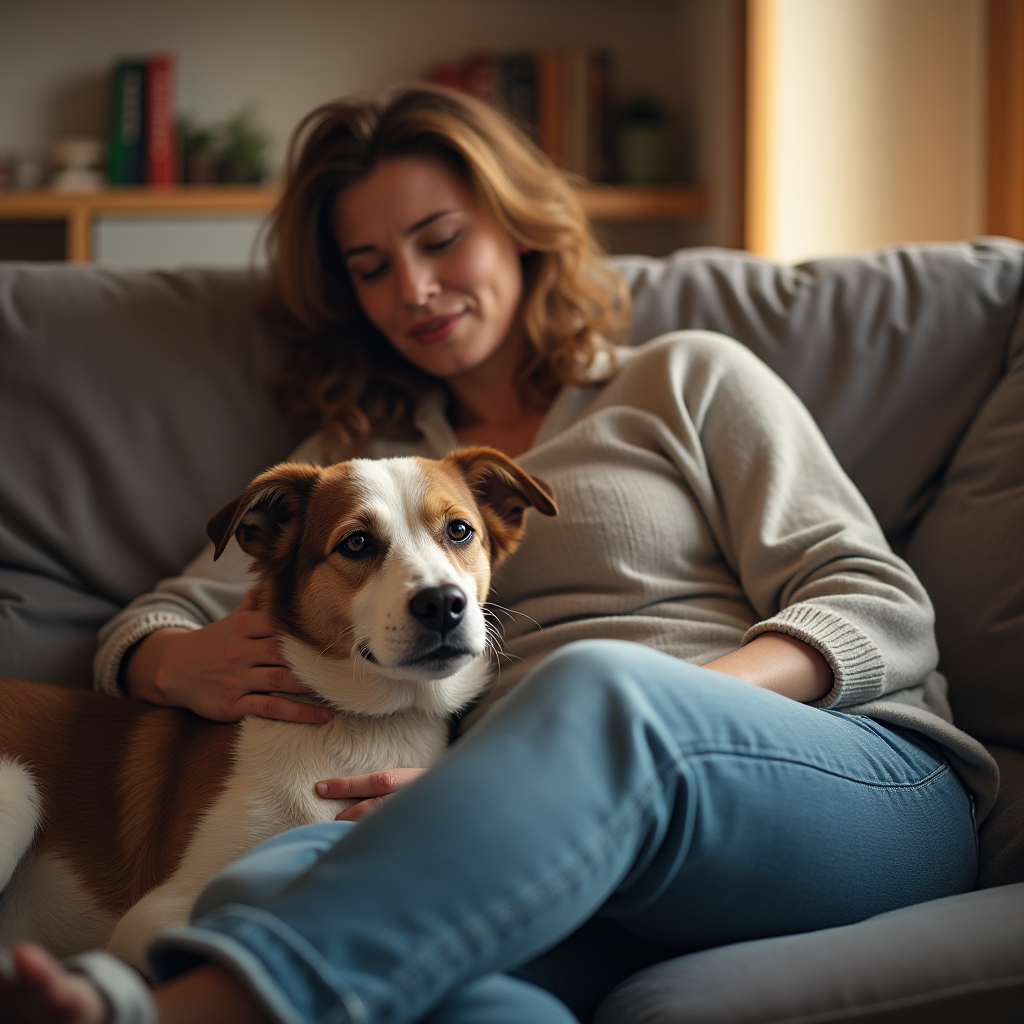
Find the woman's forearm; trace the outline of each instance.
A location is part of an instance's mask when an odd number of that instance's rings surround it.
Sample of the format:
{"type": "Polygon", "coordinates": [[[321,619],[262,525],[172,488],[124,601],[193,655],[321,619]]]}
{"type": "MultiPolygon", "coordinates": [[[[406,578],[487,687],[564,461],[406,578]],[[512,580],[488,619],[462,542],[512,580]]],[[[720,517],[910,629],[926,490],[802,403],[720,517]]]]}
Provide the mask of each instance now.
{"type": "Polygon", "coordinates": [[[783,633],[769,632],[760,635],[741,648],[706,664],[705,668],[738,678],[803,703],[808,703],[818,700],[829,692],[834,682],[833,672],[825,658],[816,650],[802,641],[783,633]]]}
{"type": "Polygon", "coordinates": [[[173,643],[173,637],[188,632],[177,628],[163,628],[150,633],[131,650],[126,657],[123,672],[124,685],[129,696],[163,706],[170,703],[159,686],[159,667],[168,642],[173,643]]]}
{"type": "Polygon", "coordinates": [[[159,1024],[269,1024],[274,1019],[230,973],[215,965],[207,965],[187,973],[159,989],[155,994],[159,1024]]]}

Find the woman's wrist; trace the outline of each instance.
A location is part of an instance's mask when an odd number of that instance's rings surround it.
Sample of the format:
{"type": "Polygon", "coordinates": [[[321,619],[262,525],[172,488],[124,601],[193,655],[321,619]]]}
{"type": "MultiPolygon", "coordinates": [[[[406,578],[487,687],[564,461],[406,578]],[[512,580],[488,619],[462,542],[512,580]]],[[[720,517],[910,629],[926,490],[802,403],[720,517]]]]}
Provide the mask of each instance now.
{"type": "Polygon", "coordinates": [[[209,964],[190,971],[157,990],[155,994],[159,1024],[227,1024],[271,1024],[274,1018],[256,1000],[246,987],[225,969],[213,964],[209,964]]]}
{"type": "Polygon", "coordinates": [[[834,685],[834,675],[826,659],[815,649],[801,640],[783,633],[765,632],[737,650],[708,663],[704,667],[738,678],[803,703],[810,703],[824,697],[834,685]]]}
{"type": "Polygon", "coordinates": [[[183,629],[168,627],[153,631],[137,644],[126,656],[123,671],[126,692],[129,697],[168,707],[172,702],[167,691],[163,665],[168,646],[176,642],[177,638],[189,632],[183,629]]]}

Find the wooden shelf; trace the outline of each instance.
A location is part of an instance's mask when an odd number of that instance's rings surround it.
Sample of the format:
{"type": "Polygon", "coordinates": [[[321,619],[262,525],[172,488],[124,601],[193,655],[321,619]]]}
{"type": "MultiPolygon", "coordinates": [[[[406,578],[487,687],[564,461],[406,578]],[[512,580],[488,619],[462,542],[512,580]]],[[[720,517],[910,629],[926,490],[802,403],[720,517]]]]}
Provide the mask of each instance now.
{"type": "Polygon", "coordinates": [[[592,185],[584,195],[589,215],[595,220],[654,220],[684,218],[698,215],[706,211],[709,205],[707,193],[703,189],[682,185],[656,185],[644,186],[624,185],[592,185]]]}
{"type": "MultiPolygon", "coordinates": [[[[88,262],[91,258],[92,219],[98,216],[163,215],[269,213],[280,195],[279,186],[221,186],[179,186],[163,188],[128,187],[107,189],[94,193],[61,193],[41,189],[0,192],[0,219],[66,219],[68,259],[73,262],[88,262]]],[[[590,216],[597,220],[652,220],[691,217],[706,210],[708,203],[706,192],[698,188],[676,185],[644,186],[618,185],[594,185],[586,190],[585,200],[590,216]]]]}
{"type": "Polygon", "coordinates": [[[222,185],[218,186],[177,186],[162,188],[127,187],[106,189],[95,193],[61,193],[46,189],[16,190],[0,193],[0,217],[23,217],[60,216],[72,212],[84,211],[90,214],[177,214],[223,212],[264,212],[271,208],[280,191],[275,187],[222,185]]]}
{"type": "Polygon", "coordinates": [[[95,193],[62,193],[41,189],[0,192],[0,219],[65,219],[67,223],[67,257],[72,262],[89,262],[92,257],[92,219],[101,215],[164,215],[266,213],[272,208],[280,192],[272,186],[182,186],[162,188],[127,187],[106,189],[95,193]]]}

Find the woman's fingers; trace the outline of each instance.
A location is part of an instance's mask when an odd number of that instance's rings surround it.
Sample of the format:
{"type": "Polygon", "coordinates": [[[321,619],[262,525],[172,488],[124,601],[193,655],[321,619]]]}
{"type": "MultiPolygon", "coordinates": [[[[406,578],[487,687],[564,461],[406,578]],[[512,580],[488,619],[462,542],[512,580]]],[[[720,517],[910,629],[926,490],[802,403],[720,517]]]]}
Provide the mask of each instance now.
{"type": "Polygon", "coordinates": [[[234,628],[239,636],[248,639],[273,639],[278,631],[275,627],[268,613],[262,610],[244,609],[241,605],[232,613],[234,617],[234,628]]]}
{"type": "Polygon", "coordinates": [[[369,799],[363,800],[351,806],[337,816],[335,820],[357,822],[366,816],[379,806],[387,797],[376,797],[369,799]]]}
{"type": "Polygon", "coordinates": [[[245,676],[242,682],[246,692],[255,693],[279,692],[304,694],[313,692],[310,688],[298,680],[289,669],[283,666],[262,666],[251,669],[245,676]]]}
{"type": "Polygon", "coordinates": [[[363,775],[337,778],[318,782],[315,787],[317,795],[329,799],[355,799],[362,800],[386,796],[397,791],[425,773],[426,768],[395,768],[363,775]]]}
{"type": "Polygon", "coordinates": [[[265,693],[250,693],[236,701],[235,709],[239,718],[248,715],[287,722],[311,724],[325,723],[335,716],[331,709],[318,704],[309,704],[295,701],[265,693]]]}
{"type": "Polygon", "coordinates": [[[279,641],[274,638],[259,638],[251,642],[252,651],[255,658],[254,664],[265,666],[278,666],[286,664],[279,641]]]}

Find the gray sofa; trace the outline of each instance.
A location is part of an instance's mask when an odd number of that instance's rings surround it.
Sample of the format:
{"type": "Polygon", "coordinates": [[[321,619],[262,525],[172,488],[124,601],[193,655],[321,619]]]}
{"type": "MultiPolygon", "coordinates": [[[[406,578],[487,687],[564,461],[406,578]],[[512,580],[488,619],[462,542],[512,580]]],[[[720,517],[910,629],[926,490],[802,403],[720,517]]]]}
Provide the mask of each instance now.
{"type": "MultiPolygon", "coordinates": [[[[867,497],[896,549],[912,563],[934,597],[942,661],[958,723],[989,745],[1004,774],[1000,800],[981,830],[979,891],[886,914],[853,926],[708,950],[658,964],[625,979],[596,1010],[597,1024],[659,1024],[857,1021],[1020,1021],[1024,1019],[1024,434],[1024,246],[990,238],[969,244],[913,247],[786,267],[734,252],[692,249],[663,260],[618,258],[636,298],[632,337],[636,342],[677,327],[715,328],[741,340],[785,378],[810,407],[844,466],[867,497]]],[[[87,687],[96,629],[122,605],[183,565],[202,546],[204,521],[254,474],[286,454],[295,441],[274,412],[263,382],[282,354],[256,318],[254,284],[243,272],[117,273],[90,268],[0,265],[0,673],[87,687]]]]}

